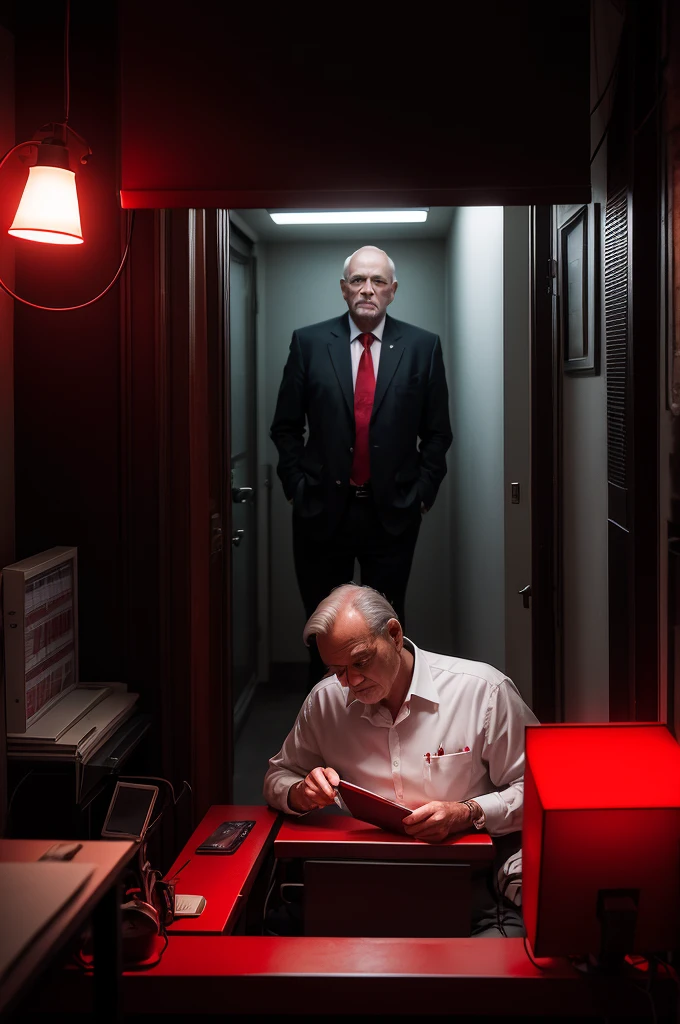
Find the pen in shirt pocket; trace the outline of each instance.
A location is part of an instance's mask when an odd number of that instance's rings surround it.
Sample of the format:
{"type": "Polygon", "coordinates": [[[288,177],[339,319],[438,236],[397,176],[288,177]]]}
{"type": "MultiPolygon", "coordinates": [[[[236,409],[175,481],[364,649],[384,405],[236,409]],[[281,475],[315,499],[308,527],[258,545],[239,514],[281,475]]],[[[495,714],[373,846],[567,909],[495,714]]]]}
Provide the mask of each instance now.
{"type": "MultiPolygon", "coordinates": [[[[427,763],[430,763],[430,757],[440,757],[445,756],[445,751],[441,742],[438,747],[435,755],[426,754],[427,763]]],[[[455,752],[457,754],[459,753],[470,752],[470,747],[466,745],[462,748],[458,748],[455,752]]]]}

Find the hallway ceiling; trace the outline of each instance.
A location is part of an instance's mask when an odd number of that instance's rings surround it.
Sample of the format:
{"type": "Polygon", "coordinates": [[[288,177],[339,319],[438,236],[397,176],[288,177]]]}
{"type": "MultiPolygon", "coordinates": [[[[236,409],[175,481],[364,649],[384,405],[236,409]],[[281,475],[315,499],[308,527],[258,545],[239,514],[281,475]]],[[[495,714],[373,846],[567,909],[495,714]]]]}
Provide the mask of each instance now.
{"type": "Polygon", "coordinates": [[[275,242],[353,240],[363,236],[379,239],[429,239],[446,237],[451,223],[454,207],[431,207],[426,222],[413,224],[386,224],[366,225],[358,224],[336,225],[275,225],[266,209],[248,209],[235,211],[240,218],[250,227],[260,241],[275,242]]]}

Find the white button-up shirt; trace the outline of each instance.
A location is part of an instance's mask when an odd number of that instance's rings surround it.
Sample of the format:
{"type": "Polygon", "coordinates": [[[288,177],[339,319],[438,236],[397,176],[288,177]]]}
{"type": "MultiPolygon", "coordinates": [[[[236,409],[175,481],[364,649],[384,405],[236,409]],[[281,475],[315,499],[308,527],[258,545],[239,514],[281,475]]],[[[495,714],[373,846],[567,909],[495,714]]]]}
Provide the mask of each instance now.
{"type": "Polygon", "coordinates": [[[521,829],[522,820],[525,725],[538,723],[511,680],[489,665],[422,651],[405,639],[414,656],[413,676],[406,698],[394,721],[384,704],[365,705],[353,697],[335,675],[324,678],[310,691],[280,752],[270,759],[264,783],[264,797],[271,806],[293,814],[287,803],[288,790],[317,766],[334,767],[341,778],[413,809],[433,800],[458,801],[474,798],[483,810],[489,834],[500,835],[521,829]],[[436,756],[441,744],[444,754],[436,756]]]}
{"type": "Polygon", "coordinates": [[[363,332],[354,322],[350,314],[349,318],[350,334],[350,346],[352,366],[353,385],[355,389],[360,359],[363,352],[363,346],[358,337],[363,333],[373,333],[374,340],[369,350],[373,361],[374,374],[376,382],[377,380],[382,339],[385,325],[385,318],[370,332],[363,332]]]}

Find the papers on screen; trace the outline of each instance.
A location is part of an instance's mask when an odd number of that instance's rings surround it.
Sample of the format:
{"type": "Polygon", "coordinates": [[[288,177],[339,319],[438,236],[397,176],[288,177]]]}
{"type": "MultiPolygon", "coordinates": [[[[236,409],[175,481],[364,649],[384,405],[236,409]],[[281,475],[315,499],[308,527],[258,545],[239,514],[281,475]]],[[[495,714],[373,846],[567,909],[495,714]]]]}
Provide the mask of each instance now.
{"type": "Polygon", "coordinates": [[[406,834],[402,821],[406,816],[412,813],[411,809],[382,797],[366,789],[341,780],[337,788],[347,808],[354,817],[389,831],[406,834]]]}

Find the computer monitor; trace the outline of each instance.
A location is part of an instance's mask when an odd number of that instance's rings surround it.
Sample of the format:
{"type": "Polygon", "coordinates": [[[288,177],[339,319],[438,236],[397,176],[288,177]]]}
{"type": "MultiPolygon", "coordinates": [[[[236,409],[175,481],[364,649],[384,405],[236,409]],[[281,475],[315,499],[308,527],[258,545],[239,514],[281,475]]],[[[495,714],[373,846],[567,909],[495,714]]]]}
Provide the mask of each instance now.
{"type": "Polygon", "coordinates": [[[523,913],[530,946],[536,956],[589,956],[604,964],[628,954],[647,954],[677,948],[680,937],[680,747],[664,724],[609,724],[527,726],[523,839],[523,913]]]}

